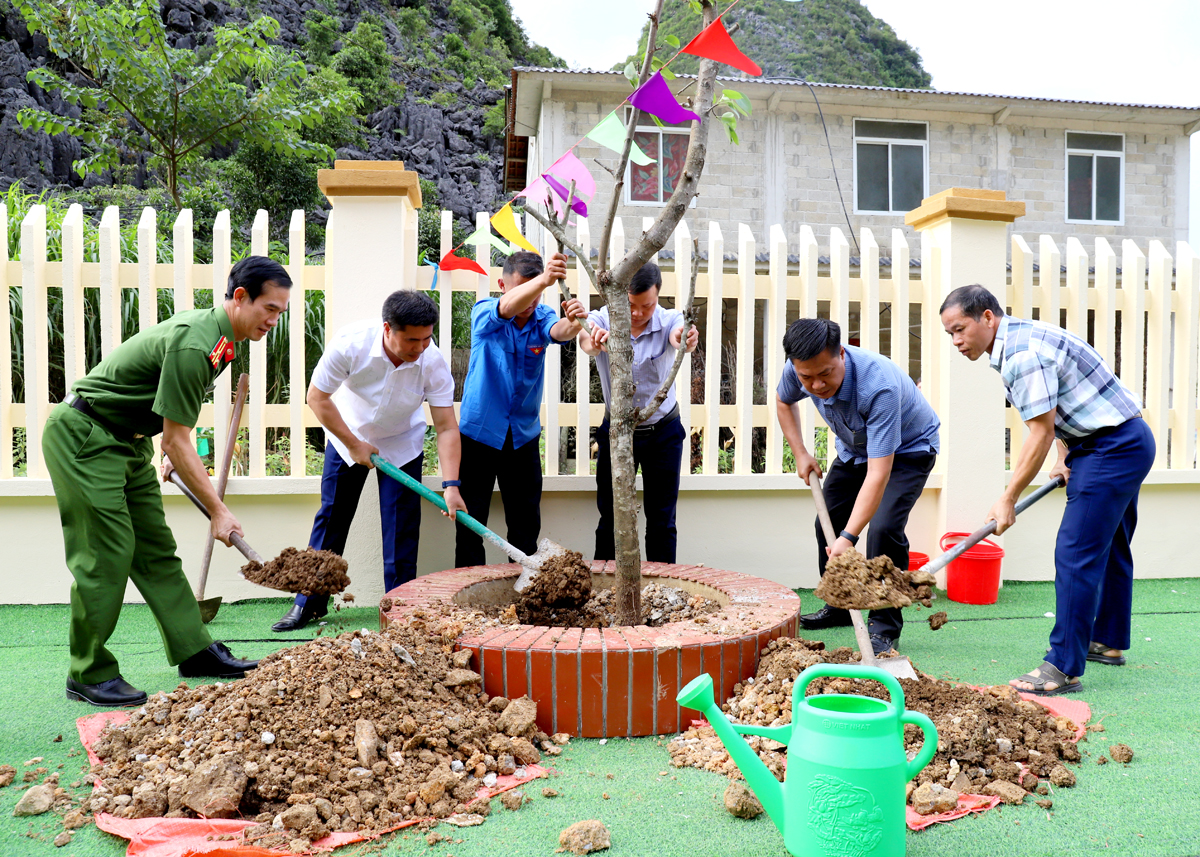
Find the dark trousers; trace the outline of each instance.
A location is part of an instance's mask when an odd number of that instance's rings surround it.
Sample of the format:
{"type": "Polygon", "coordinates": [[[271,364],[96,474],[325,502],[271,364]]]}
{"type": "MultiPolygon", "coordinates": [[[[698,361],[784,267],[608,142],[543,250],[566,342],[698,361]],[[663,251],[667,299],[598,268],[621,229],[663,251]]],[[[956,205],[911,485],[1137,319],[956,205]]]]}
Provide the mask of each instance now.
{"type": "Polygon", "coordinates": [[[1072,470],[1067,487],[1067,501],[1057,539],[1055,554],[1056,614],[1050,638],[1051,649],[1046,660],[1070,676],[1083,675],[1088,645],[1092,641],[1123,651],[1130,646],[1133,567],[1130,545],[1137,521],[1137,500],[1141,484],[1152,465],[1156,448],[1153,436],[1144,419],[1134,418],[1115,428],[1070,445],[1066,465],[1072,470]]]}
{"type": "MultiPolygon", "coordinates": [[[[419,495],[377,470],[381,522],[385,591],[390,591],[405,582],[415,579],[418,550],[421,512],[419,495]]],[[[348,534],[370,467],[345,462],[331,443],[327,443],[321,485],[321,507],[315,517],[309,543],[315,549],[331,551],[340,555],[344,552],[348,534]]],[[[422,474],[423,453],[402,466],[402,470],[419,481],[422,474]]],[[[303,595],[296,595],[295,604],[304,607],[310,600],[303,595]]],[[[328,600],[328,596],[313,596],[313,605],[319,597],[322,610],[328,600]]]]}
{"type": "MultiPolygon", "coordinates": [[[[652,562],[675,563],[677,542],[676,513],[680,480],[681,461],[686,432],[680,420],[676,417],[635,429],[633,443],[634,469],[641,468],[643,479],[642,509],[646,520],[645,559],[652,562]]],[[[595,560],[613,560],[615,555],[609,421],[605,420],[596,430],[595,436],[598,446],[596,478],[599,521],[596,531],[595,560]]]]}
{"type": "MultiPolygon", "coordinates": [[[[460,493],[470,515],[485,526],[488,520],[492,493],[498,481],[507,525],[507,540],[518,549],[528,554],[535,553],[540,529],[540,504],[542,488],[542,468],[538,437],[515,449],[510,431],[502,448],[496,449],[464,435],[461,439],[460,493]]],[[[459,567],[485,565],[486,559],[482,537],[462,526],[457,526],[456,532],[455,565],[459,567]]]]}
{"type": "MultiPolygon", "coordinates": [[[[890,476],[878,508],[871,519],[865,543],[859,547],[866,558],[887,555],[898,569],[907,569],[909,562],[909,545],[905,532],[910,512],[919,498],[936,459],[936,454],[895,455],[890,476]]],[[[839,532],[846,526],[867,474],[868,466],[835,460],[828,472],[824,486],[824,493],[834,531],[839,532]]],[[[869,631],[898,639],[904,624],[900,609],[888,608],[869,612],[869,631]]],[[[827,561],[825,536],[818,518],[816,525],[820,574],[824,574],[827,561]]]]}

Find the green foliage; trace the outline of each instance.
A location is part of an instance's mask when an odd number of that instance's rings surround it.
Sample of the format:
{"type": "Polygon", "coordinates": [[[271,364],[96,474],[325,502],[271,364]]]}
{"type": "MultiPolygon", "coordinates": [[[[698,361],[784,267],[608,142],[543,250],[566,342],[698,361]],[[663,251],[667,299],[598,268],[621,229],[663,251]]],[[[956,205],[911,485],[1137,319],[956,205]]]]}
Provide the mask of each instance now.
{"type": "Polygon", "coordinates": [[[340,19],[333,15],[323,13],[317,10],[310,10],[305,22],[306,39],[305,44],[305,55],[308,61],[318,66],[326,66],[334,52],[336,42],[341,38],[342,23],[340,19]]]}
{"type": "Polygon", "coordinates": [[[338,98],[301,100],[300,87],[306,75],[305,67],[292,54],[270,44],[279,36],[279,23],[264,16],[245,26],[227,25],[214,30],[215,47],[208,51],[169,49],[158,0],[114,0],[105,4],[93,0],[15,0],[30,30],[44,35],[50,50],[73,68],[69,77],[46,65],[30,71],[27,79],[81,109],[79,117],[59,116],[39,108],[23,108],[18,117],[22,125],[53,135],[66,132],[83,141],[87,155],[74,165],[82,176],[118,167],[124,159],[138,153],[150,154],[152,166],[178,206],[180,178],[190,164],[216,147],[248,141],[279,150],[327,155],[327,147],[302,139],[299,130],[318,121],[325,110],[338,107],[338,98]]]}
{"type": "Polygon", "coordinates": [[[364,109],[368,112],[374,112],[394,100],[399,90],[391,78],[392,58],[381,26],[377,21],[364,18],[357,23],[352,31],[343,37],[343,48],[333,56],[331,67],[346,78],[362,95],[364,109]]]}
{"type": "Polygon", "coordinates": [[[253,144],[241,145],[222,173],[231,198],[230,211],[235,223],[252,223],[258,209],[265,209],[275,217],[270,222],[270,230],[273,237],[282,239],[287,235],[289,214],[296,209],[310,211],[320,208],[325,199],[317,184],[317,169],[327,164],[298,154],[282,153],[253,144]]]}
{"type": "MultiPolygon", "coordinates": [[[[930,88],[931,76],[923,70],[919,53],[898,37],[887,23],[874,17],[859,0],[806,0],[797,4],[771,0],[744,0],[722,19],[728,29],[734,30],[733,37],[740,50],[762,67],[765,77],[799,78],[819,82],[909,88],[930,88]]],[[[665,3],[657,36],[670,47],[674,38],[685,44],[700,31],[699,4],[665,3]]],[[[675,72],[694,74],[698,72],[699,58],[681,54],[670,66],[675,72]]],[[[627,59],[640,67],[648,35],[648,22],[641,34],[636,53],[627,59]]],[[[747,76],[730,66],[720,66],[720,75],[747,76]]],[[[624,61],[613,66],[620,70],[624,61]]]]}
{"type": "MultiPolygon", "coordinates": [[[[331,67],[322,67],[307,76],[301,86],[301,97],[306,100],[316,100],[325,99],[330,105],[313,124],[302,129],[301,135],[305,140],[334,149],[344,146],[358,146],[364,143],[363,130],[356,121],[357,113],[363,103],[363,96],[344,76],[331,67]]],[[[326,157],[301,153],[295,153],[311,160],[328,162],[326,157]]],[[[396,95],[402,94],[403,86],[396,88],[396,95]]]]}

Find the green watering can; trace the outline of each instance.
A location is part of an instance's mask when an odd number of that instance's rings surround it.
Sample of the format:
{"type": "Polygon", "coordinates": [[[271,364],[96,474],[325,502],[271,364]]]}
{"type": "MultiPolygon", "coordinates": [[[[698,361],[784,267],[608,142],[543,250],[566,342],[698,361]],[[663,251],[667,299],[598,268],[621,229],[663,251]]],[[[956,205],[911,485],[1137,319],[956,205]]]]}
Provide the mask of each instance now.
{"type": "Polygon", "coordinates": [[[784,839],[785,848],[793,855],[808,857],[901,857],[905,852],[905,786],[931,759],[937,748],[936,726],[922,713],[904,710],[904,693],[897,679],[878,667],[818,663],[802,672],[794,686],[791,724],[779,727],[756,727],[732,723],[714,702],[712,677],[701,673],[677,695],[678,704],[704,713],[784,839]],[[888,688],[892,701],[845,694],[804,695],[811,680],[822,676],[877,680],[888,688]],[[788,745],[786,782],[779,783],[740,734],[762,736],[788,745]],[[917,758],[908,761],[903,742],[905,724],[917,725],[924,733],[924,742],[917,758]]]}

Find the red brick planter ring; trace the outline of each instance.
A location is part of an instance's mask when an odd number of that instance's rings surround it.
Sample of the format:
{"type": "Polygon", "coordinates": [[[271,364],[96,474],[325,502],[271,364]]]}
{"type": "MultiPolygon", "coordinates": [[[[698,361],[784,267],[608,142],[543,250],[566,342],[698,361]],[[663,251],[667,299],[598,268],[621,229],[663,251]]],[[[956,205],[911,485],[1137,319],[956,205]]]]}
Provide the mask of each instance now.
{"type": "MultiPolygon", "coordinates": [[[[643,574],[649,582],[656,578],[670,580],[671,585],[727,603],[741,627],[755,629],[734,637],[699,633],[691,625],[635,626],[600,629],[569,629],[516,625],[504,626],[458,640],[459,647],[473,652],[488,695],[517,698],[527,694],[538,703],[538,727],[548,733],[564,732],[583,737],[644,736],[682,731],[698,713],[675,704],[677,692],[702,671],[712,675],[718,701],[728,698],[735,684],[755,674],[760,652],[771,639],[796,634],[800,602],[793,590],[761,578],[701,566],[643,563],[643,574]]],[[[424,576],[388,592],[396,604],[381,619],[381,626],[405,619],[407,612],[439,600],[452,600],[459,604],[512,603],[511,581],[521,571],[518,565],[508,564],[449,570],[424,576]]],[[[613,585],[613,563],[595,562],[592,569],[598,586],[613,585]]]]}

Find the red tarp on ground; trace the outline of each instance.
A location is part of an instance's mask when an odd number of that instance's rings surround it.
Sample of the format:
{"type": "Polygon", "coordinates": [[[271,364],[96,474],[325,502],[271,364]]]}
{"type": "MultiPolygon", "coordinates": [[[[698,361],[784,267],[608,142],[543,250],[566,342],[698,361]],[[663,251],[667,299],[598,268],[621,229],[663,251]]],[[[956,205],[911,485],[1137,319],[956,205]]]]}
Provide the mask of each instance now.
{"type": "MultiPolygon", "coordinates": [[[[122,819],[108,813],[97,813],[94,820],[100,829],[128,840],[127,857],[190,857],[197,854],[206,857],[279,857],[293,853],[239,844],[240,833],[257,822],[232,819],[145,818],[137,819],[122,819]],[[216,839],[226,835],[233,839],[216,839]]],[[[90,761],[94,764],[101,762],[91,747],[102,730],[109,723],[120,724],[129,718],[128,711],[108,711],[77,719],[77,727],[90,761]]],[[[335,832],[313,844],[314,849],[329,851],[344,845],[375,838],[380,835],[419,823],[422,819],[412,819],[394,827],[366,834],[342,832],[335,832]]],[[[528,765],[524,777],[502,776],[491,790],[481,789],[480,795],[492,796],[547,775],[547,770],[540,765],[528,765]]]]}

